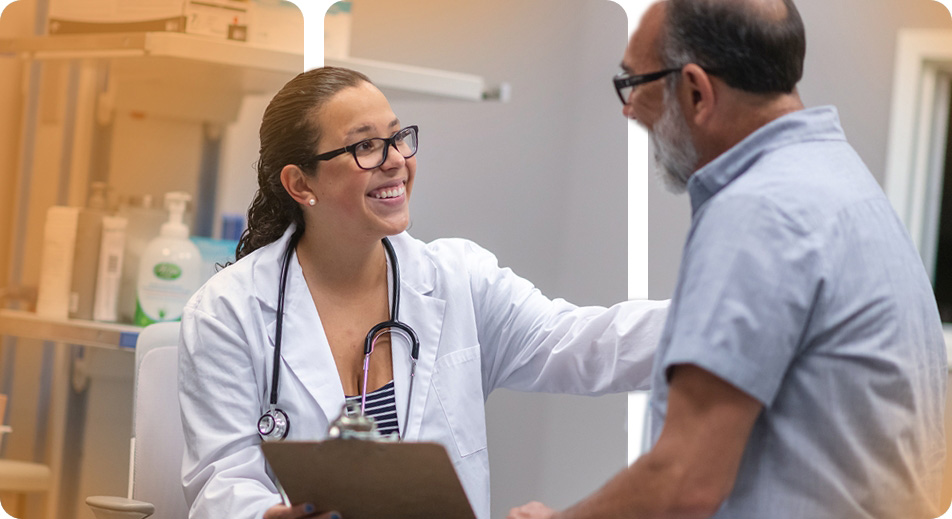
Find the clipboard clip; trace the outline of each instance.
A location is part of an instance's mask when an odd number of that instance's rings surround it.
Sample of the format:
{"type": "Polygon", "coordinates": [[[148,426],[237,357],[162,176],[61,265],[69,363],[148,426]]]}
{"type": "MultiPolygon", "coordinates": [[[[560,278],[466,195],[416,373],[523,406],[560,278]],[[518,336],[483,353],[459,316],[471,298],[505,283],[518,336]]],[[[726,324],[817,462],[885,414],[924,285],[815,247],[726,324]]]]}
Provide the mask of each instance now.
{"type": "Polygon", "coordinates": [[[330,423],[327,433],[327,438],[354,439],[382,442],[398,442],[398,434],[384,435],[380,433],[373,418],[360,412],[360,403],[352,402],[343,404],[340,415],[330,423]]]}

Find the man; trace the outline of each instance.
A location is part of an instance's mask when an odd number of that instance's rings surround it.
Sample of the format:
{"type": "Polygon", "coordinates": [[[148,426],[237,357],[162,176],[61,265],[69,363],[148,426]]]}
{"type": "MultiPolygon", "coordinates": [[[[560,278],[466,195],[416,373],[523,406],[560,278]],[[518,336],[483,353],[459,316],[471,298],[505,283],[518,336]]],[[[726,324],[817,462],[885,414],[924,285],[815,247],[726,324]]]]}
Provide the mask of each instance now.
{"type": "Polygon", "coordinates": [[[921,260],[877,183],[846,141],[834,108],[804,109],[794,86],[801,77],[805,45],[804,27],[792,0],[672,0],[652,5],[631,38],[616,82],[626,115],[648,128],[667,185],[690,194],[692,222],[669,315],[654,364],[652,400],[653,448],[591,496],[559,513],[536,502],[511,511],[510,517],[609,518],[870,518],[934,518],[945,509],[939,504],[944,454],[943,415],[947,361],[938,313],[921,260]]]}

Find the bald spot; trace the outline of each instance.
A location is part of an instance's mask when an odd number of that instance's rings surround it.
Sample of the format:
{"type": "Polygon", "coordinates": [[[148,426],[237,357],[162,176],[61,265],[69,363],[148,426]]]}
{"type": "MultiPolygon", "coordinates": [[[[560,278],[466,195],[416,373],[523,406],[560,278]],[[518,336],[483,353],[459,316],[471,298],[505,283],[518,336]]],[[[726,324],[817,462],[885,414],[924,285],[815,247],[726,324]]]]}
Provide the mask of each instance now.
{"type": "Polygon", "coordinates": [[[719,3],[727,5],[731,5],[748,11],[755,16],[762,19],[766,22],[780,22],[786,19],[788,15],[788,10],[784,0],[702,0],[709,4],[715,4],[719,3]]]}

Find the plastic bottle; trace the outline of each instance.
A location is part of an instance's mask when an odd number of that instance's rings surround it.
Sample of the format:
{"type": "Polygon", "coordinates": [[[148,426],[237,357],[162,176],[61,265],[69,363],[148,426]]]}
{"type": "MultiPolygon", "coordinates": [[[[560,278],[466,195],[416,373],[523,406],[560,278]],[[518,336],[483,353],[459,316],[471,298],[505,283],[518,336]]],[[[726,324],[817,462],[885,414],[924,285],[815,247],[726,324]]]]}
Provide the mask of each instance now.
{"type": "Polygon", "coordinates": [[[133,323],[135,319],[137,284],[141,257],[149,243],[159,235],[161,227],[167,219],[166,211],[153,206],[153,197],[149,195],[130,195],[122,198],[119,209],[119,216],[127,220],[121,275],[119,289],[117,310],[119,323],[133,323]]]}
{"type": "Polygon", "coordinates": [[[186,205],[191,196],[183,192],[170,192],[165,195],[165,204],[169,214],[169,219],[161,228],[159,236],[151,241],[143,252],[140,261],[137,283],[137,297],[135,319],[135,325],[144,326],[157,322],[180,320],[185,303],[199,287],[202,264],[199,250],[188,238],[188,228],[183,221],[186,205]]]}
{"type": "Polygon", "coordinates": [[[91,186],[91,193],[86,206],[79,211],[74,259],[72,270],[69,310],[69,318],[89,320],[93,318],[93,314],[102,232],[103,219],[106,214],[106,184],[102,182],[93,182],[91,186]]]}
{"type": "Polygon", "coordinates": [[[102,223],[102,236],[100,247],[95,296],[93,308],[93,319],[97,321],[114,322],[118,321],[118,300],[123,264],[123,253],[127,223],[126,218],[115,216],[104,216],[102,223]]]}

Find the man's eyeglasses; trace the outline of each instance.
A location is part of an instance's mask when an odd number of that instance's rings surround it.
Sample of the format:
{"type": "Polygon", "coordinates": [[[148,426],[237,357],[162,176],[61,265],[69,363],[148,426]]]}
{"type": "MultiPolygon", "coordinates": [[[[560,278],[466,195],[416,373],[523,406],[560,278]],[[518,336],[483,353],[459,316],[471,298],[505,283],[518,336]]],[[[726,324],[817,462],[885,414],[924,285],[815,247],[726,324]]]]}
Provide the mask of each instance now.
{"type": "Polygon", "coordinates": [[[319,161],[329,160],[345,153],[351,153],[360,169],[369,170],[379,167],[386,161],[389,149],[393,147],[405,158],[410,158],[416,154],[418,146],[418,128],[415,124],[399,130],[389,138],[371,138],[331,151],[316,155],[299,165],[303,167],[309,167],[319,161]]]}
{"type": "Polygon", "coordinates": [[[671,73],[680,72],[681,68],[671,68],[651,73],[638,75],[622,72],[616,75],[613,79],[614,86],[623,105],[627,105],[629,97],[635,88],[640,85],[658,80],[671,73]]]}

